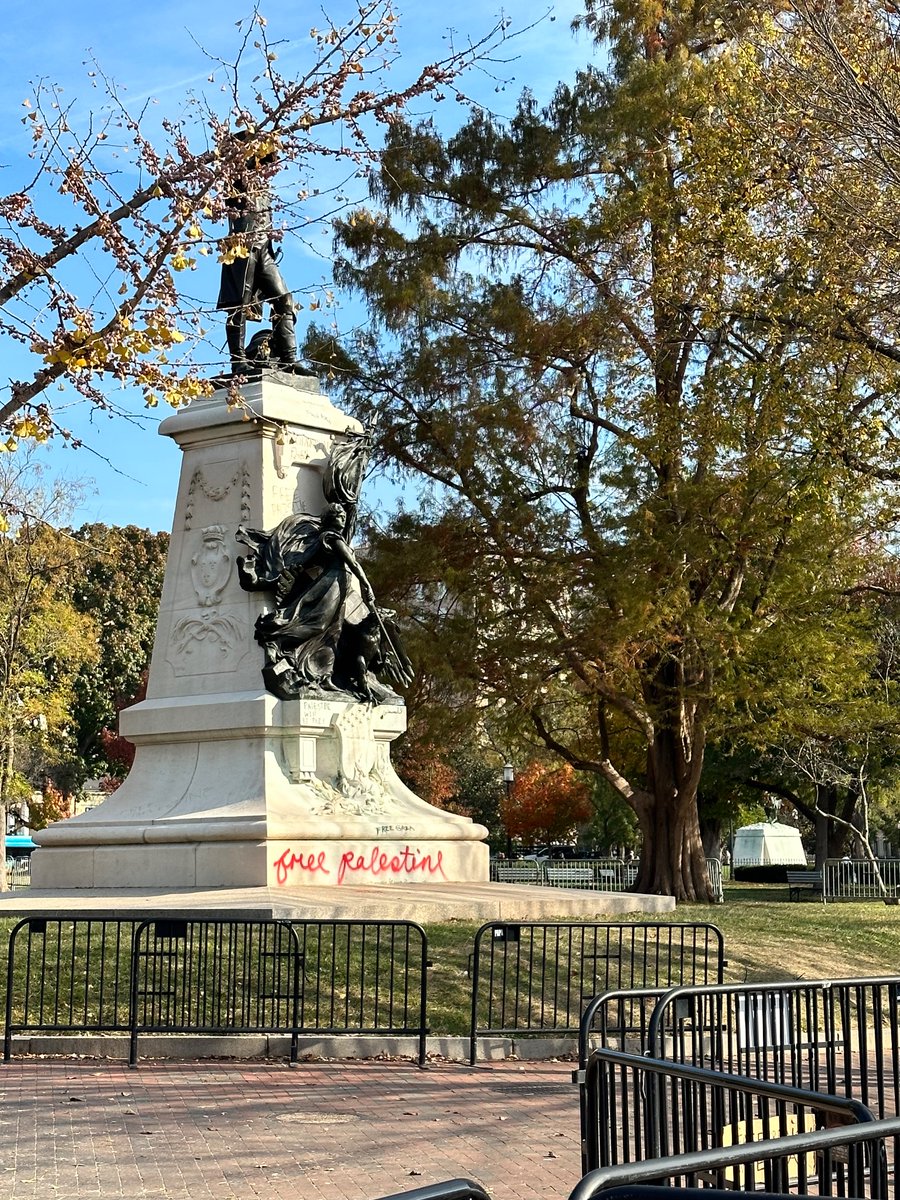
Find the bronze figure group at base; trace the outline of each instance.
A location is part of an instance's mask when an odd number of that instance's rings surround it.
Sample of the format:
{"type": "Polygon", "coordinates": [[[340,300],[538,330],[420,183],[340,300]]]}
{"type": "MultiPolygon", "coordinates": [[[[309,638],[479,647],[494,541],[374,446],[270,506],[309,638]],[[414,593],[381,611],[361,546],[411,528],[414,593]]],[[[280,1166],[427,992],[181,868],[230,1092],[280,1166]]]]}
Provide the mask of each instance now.
{"type": "Polygon", "coordinates": [[[380,613],[366,576],[344,535],[348,514],[340,503],[329,504],[320,518],[290,515],[269,533],[241,528],[237,535],[250,551],[237,561],[241,585],[247,590],[274,590],[274,609],[258,617],[255,636],[266,652],[263,674],[267,689],[281,699],[294,699],[306,691],[339,691],[371,703],[403,703],[396,692],[380,683],[376,677],[381,672],[400,685],[411,682],[411,665],[402,648],[397,630],[389,615],[380,613]]]}
{"type": "Polygon", "coordinates": [[[403,703],[401,696],[376,678],[381,673],[399,686],[411,683],[412,669],[391,614],[379,612],[370,583],[348,541],[355,522],[356,503],[347,496],[355,490],[351,476],[357,474],[356,489],[361,479],[360,460],[368,457],[368,436],[339,443],[332,455],[324,487],[327,504],[320,517],[292,513],[269,532],[240,527],[236,536],[249,550],[237,563],[241,586],[248,591],[273,591],[275,607],[257,618],[255,635],[265,652],[263,676],[267,689],[281,699],[294,699],[305,693],[327,691],[341,692],[368,703],[403,703]]]}

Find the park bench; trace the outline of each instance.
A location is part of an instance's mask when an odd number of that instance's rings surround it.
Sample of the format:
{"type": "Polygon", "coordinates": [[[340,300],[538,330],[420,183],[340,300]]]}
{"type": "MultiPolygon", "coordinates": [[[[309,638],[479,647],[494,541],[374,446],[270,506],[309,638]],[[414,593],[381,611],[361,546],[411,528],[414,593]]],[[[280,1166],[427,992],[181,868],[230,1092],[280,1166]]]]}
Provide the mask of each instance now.
{"type": "Polygon", "coordinates": [[[542,881],[540,864],[534,862],[525,864],[507,865],[497,864],[496,869],[496,881],[502,883],[525,883],[540,884],[542,881]]]}
{"type": "Polygon", "coordinates": [[[794,871],[788,870],[786,874],[789,896],[789,900],[800,899],[804,891],[821,894],[823,893],[823,873],[820,869],[816,871],[802,870],[794,871]]]}
{"type": "Polygon", "coordinates": [[[590,887],[594,882],[594,872],[592,866],[553,866],[547,865],[546,870],[547,883],[555,886],[590,887]]]}

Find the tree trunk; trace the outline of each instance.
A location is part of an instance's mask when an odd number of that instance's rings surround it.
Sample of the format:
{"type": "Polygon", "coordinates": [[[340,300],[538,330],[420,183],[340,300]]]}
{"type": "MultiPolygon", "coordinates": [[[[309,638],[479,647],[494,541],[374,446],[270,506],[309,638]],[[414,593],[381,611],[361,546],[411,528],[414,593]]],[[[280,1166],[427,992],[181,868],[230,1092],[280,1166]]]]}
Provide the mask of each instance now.
{"type": "Polygon", "coordinates": [[[816,824],[816,868],[821,869],[828,858],[841,858],[848,849],[850,837],[847,827],[834,818],[849,822],[852,819],[857,802],[856,796],[849,791],[842,796],[839,787],[833,784],[816,784],[816,806],[826,814],[817,813],[816,824]]]}
{"type": "Polygon", "coordinates": [[[676,900],[714,903],[716,899],[710,882],[700,829],[697,799],[697,789],[704,748],[704,732],[696,720],[690,732],[690,755],[684,753],[683,727],[681,738],[669,729],[658,729],[648,749],[648,790],[636,795],[634,807],[640,823],[643,842],[635,891],[674,896],[676,900]]]}
{"type": "Polygon", "coordinates": [[[4,738],[0,755],[0,894],[9,890],[6,869],[6,835],[8,806],[7,793],[12,777],[12,771],[14,759],[14,733],[12,722],[8,720],[3,725],[4,738]]]}
{"type": "Polygon", "coordinates": [[[700,821],[700,829],[705,858],[719,858],[723,842],[723,821],[719,818],[707,818],[700,821]]]}

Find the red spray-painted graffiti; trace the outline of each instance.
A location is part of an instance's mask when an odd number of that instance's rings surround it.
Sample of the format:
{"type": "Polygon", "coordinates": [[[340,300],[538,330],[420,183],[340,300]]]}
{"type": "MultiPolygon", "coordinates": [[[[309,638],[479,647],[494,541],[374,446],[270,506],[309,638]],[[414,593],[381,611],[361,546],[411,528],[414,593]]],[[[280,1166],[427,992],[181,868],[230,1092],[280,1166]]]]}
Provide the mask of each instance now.
{"type": "MultiPolygon", "coordinates": [[[[442,851],[432,854],[421,854],[407,845],[400,851],[386,851],[375,845],[365,853],[349,850],[342,852],[337,869],[337,885],[366,877],[422,875],[445,878],[442,851]]],[[[296,853],[288,848],[273,862],[277,886],[285,886],[293,872],[302,872],[307,876],[330,876],[332,872],[327,864],[327,850],[296,853]]]]}
{"type": "Polygon", "coordinates": [[[390,874],[397,875],[419,872],[433,876],[438,875],[443,878],[444,874],[442,866],[443,854],[440,850],[434,859],[428,854],[420,856],[408,846],[404,847],[403,851],[396,854],[385,853],[377,845],[366,855],[347,851],[343,853],[340,862],[337,879],[338,884],[343,883],[348,872],[369,874],[375,876],[390,874]]]}
{"type": "Polygon", "coordinates": [[[310,852],[307,856],[302,853],[296,854],[289,850],[285,850],[283,854],[275,861],[276,881],[279,886],[285,885],[291,870],[298,869],[311,874],[320,873],[324,875],[331,875],[330,869],[325,865],[326,851],[310,852]]]}

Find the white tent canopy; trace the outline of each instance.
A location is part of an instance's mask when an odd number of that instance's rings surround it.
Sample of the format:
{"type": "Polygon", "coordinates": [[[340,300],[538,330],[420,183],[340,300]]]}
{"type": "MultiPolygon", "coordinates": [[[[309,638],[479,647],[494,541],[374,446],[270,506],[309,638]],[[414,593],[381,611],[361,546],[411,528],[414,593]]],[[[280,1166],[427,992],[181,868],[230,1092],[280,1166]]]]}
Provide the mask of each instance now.
{"type": "Polygon", "coordinates": [[[734,867],[770,865],[793,865],[806,866],[806,857],[799,830],[791,826],[775,822],[760,822],[737,829],[735,834],[732,861],[734,867]]]}

